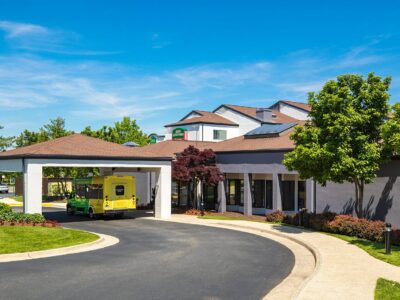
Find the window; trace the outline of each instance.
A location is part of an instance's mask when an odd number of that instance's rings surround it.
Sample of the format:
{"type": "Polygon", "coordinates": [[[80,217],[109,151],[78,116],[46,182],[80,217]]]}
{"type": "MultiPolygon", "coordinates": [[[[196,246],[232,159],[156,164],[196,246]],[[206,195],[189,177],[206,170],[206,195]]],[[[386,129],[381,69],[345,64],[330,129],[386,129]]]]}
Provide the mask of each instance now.
{"type": "Polygon", "coordinates": [[[216,186],[211,186],[203,184],[203,199],[205,207],[205,209],[212,210],[214,210],[217,202],[218,194],[218,190],[216,186]]]}
{"type": "Polygon", "coordinates": [[[82,198],[86,198],[86,185],[85,185],[80,184],[75,186],[75,192],[77,197],[82,198]]]}
{"type": "Polygon", "coordinates": [[[179,183],[176,181],[172,181],[171,186],[171,201],[173,206],[178,206],[179,204],[179,183]]]}
{"type": "Polygon", "coordinates": [[[101,184],[93,184],[87,186],[87,197],[91,199],[102,199],[103,197],[103,185],[101,184]]]}
{"type": "Polygon", "coordinates": [[[294,209],[294,198],[295,182],[293,181],[282,181],[282,209],[285,211],[293,211],[294,209]]]}
{"type": "Polygon", "coordinates": [[[299,210],[303,208],[305,208],[306,196],[306,182],[304,181],[298,181],[298,208],[299,210]]]}
{"type": "Polygon", "coordinates": [[[244,184],[243,180],[236,179],[234,180],[230,179],[232,180],[227,180],[227,195],[228,205],[243,205],[244,197],[244,184]]]}
{"type": "Polygon", "coordinates": [[[227,136],[227,131],[225,130],[213,130],[213,139],[216,140],[226,140],[227,136]]]}
{"type": "Polygon", "coordinates": [[[253,207],[258,208],[263,208],[272,209],[272,181],[270,180],[254,180],[253,183],[253,207]]]}
{"type": "Polygon", "coordinates": [[[115,188],[115,195],[118,196],[123,196],[124,194],[124,185],[117,185],[115,188]]]}

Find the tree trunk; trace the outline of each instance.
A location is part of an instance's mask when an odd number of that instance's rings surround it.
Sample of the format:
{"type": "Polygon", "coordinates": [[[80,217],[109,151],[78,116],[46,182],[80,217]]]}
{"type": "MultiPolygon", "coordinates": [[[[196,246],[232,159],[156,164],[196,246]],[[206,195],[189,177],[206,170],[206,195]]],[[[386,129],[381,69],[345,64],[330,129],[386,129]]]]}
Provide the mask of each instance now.
{"type": "Polygon", "coordinates": [[[364,216],[363,206],[364,190],[364,180],[354,179],[355,189],[355,211],[356,213],[358,218],[363,218],[364,216]]]}

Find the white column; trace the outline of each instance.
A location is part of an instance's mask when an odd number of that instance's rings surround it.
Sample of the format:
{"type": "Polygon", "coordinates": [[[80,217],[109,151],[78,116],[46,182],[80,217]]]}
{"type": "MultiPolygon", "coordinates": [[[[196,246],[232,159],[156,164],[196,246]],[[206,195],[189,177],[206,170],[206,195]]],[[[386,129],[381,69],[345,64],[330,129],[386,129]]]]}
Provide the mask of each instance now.
{"type": "Polygon", "coordinates": [[[243,175],[244,181],[244,215],[252,215],[252,203],[251,182],[250,177],[248,173],[244,173],[243,175]]]}
{"type": "Polygon", "coordinates": [[[295,179],[294,188],[294,194],[295,192],[294,199],[294,209],[296,213],[298,210],[298,178],[296,175],[295,179]]]}
{"type": "Polygon", "coordinates": [[[309,212],[315,212],[314,201],[314,196],[315,198],[314,192],[314,188],[315,182],[311,179],[307,179],[306,182],[306,207],[309,212]]]}
{"type": "Polygon", "coordinates": [[[162,219],[169,219],[171,216],[171,166],[162,166],[156,173],[156,186],[155,209],[155,217],[162,219]]]}
{"type": "Polygon", "coordinates": [[[279,174],[275,173],[273,175],[272,173],[273,184],[272,189],[273,187],[273,210],[282,210],[282,203],[281,194],[280,183],[279,174]]]}
{"type": "Polygon", "coordinates": [[[226,212],[226,196],[225,183],[224,181],[220,181],[218,184],[218,210],[221,214],[222,213],[226,212]]]}
{"type": "Polygon", "coordinates": [[[23,209],[24,213],[42,213],[42,165],[26,162],[23,174],[23,209]]]}

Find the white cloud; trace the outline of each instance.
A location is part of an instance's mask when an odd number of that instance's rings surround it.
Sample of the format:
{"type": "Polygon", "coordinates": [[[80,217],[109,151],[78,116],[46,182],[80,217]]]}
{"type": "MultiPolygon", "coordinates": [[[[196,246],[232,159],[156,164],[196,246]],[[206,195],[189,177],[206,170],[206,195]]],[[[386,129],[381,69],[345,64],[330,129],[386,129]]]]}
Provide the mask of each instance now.
{"type": "Polygon", "coordinates": [[[81,36],[75,33],[61,30],[48,28],[40,25],[27,23],[21,23],[8,21],[0,21],[0,31],[5,32],[5,39],[12,48],[21,49],[31,52],[43,52],[67,55],[93,56],[100,55],[109,55],[119,53],[121,51],[102,51],[82,49],[80,47],[81,36]]]}
{"type": "Polygon", "coordinates": [[[47,35],[50,31],[45,27],[33,24],[25,23],[20,23],[5,21],[0,21],[0,29],[6,32],[6,37],[11,39],[25,36],[38,35],[47,35]]]}

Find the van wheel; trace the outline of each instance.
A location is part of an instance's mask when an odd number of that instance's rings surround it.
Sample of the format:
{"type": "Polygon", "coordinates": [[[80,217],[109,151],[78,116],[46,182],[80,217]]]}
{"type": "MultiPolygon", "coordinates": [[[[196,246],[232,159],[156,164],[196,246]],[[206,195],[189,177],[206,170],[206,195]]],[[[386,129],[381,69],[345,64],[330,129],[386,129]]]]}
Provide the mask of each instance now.
{"type": "Polygon", "coordinates": [[[95,219],[95,215],[93,209],[91,208],[89,208],[89,218],[91,219],[95,219]]]}
{"type": "Polygon", "coordinates": [[[67,206],[67,214],[70,215],[74,215],[75,214],[75,210],[70,206],[67,206]]]}

